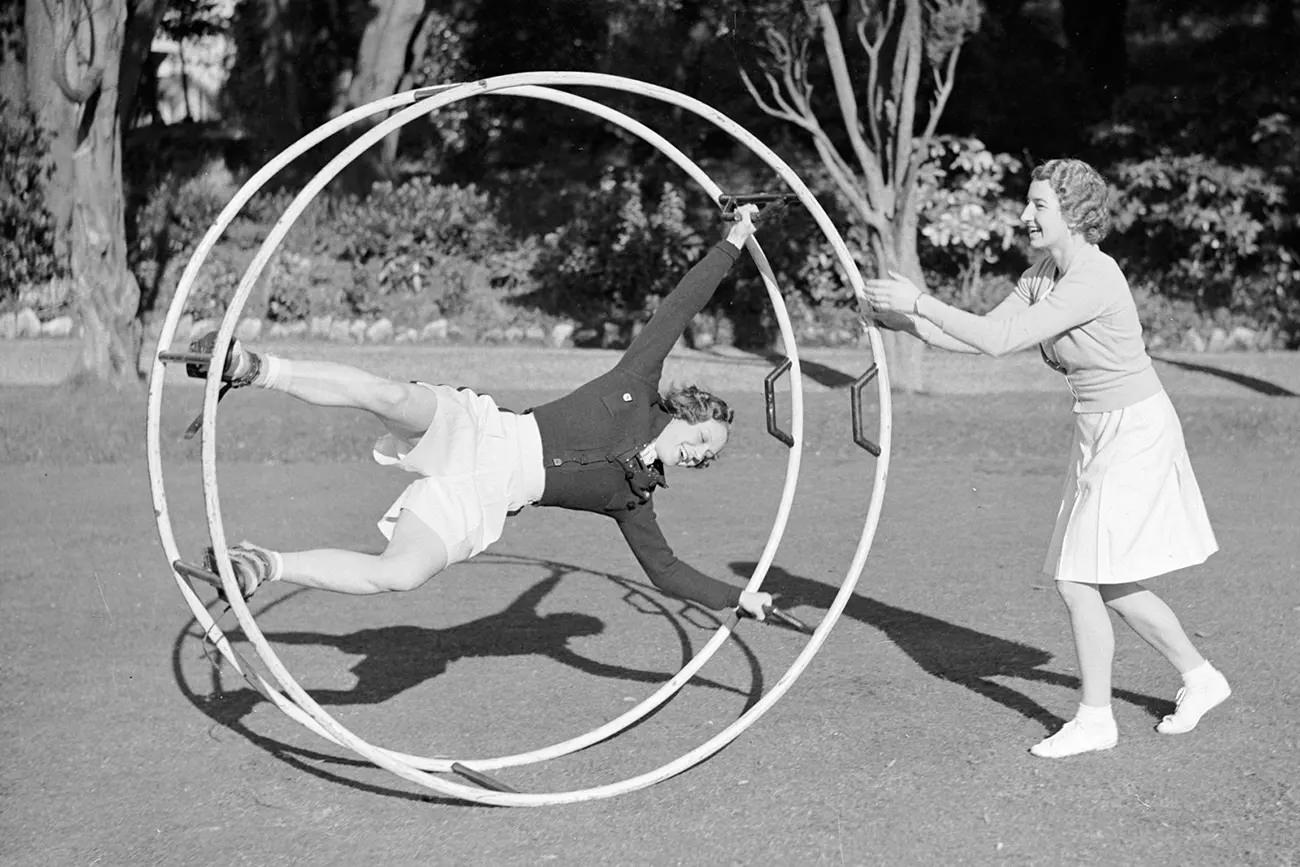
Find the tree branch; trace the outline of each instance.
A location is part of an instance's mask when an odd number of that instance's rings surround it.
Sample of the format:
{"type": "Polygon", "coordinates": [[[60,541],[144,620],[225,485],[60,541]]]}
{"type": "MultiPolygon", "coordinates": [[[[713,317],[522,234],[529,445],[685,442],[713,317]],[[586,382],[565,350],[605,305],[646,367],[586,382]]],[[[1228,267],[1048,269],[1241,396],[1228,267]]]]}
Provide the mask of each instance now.
{"type": "Polygon", "coordinates": [[[885,205],[882,200],[885,187],[878,157],[866,143],[858,113],[856,101],[849,75],[847,62],[836,24],[827,3],[823,2],[816,8],[823,47],[827,56],[841,118],[852,149],[860,165],[866,184],[867,197],[879,205],[885,205]]]}
{"type": "Polygon", "coordinates": [[[916,95],[919,89],[921,63],[925,47],[920,5],[920,0],[908,0],[899,33],[897,52],[895,56],[895,99],[900,111],[895,133],[893,163],[890,167],[890,175],[896,191],[904,189],[903,184],[913,159],[913,151],[916,95]]]}
{"type": "MultiPolygon", "coordinates": [[[[67,99],[76,104],[83,104],[100,88],[104,74],[103,61],[94,61],[95,53],[94,22],[93,11],[89,7],[90,0],[82,0],[81,5],[86,8],[86,23],[91,29],[91,65],[83,72],[81,83],[74,85],[68,77],[66,65],[67,53],[74,45],[81,22],[74,17],[75,13],[69,12],[65,35],[59,40],[58,48],[52,58],[52,73],[55,84],[67,99]]],[[[60,24],[51,10],[51,20],[57,33],[60,24]]]]}

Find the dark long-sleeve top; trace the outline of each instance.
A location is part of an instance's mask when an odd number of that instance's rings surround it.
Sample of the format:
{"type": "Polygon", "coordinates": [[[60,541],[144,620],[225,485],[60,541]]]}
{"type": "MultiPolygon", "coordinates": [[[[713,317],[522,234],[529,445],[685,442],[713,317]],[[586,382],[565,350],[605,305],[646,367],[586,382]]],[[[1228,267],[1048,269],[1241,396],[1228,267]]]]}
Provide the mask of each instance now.
{"type": "MultiPolygon", "coordinates": [[[[614,368],[560,399],[532,409],[541,437],[545,470],[545,490],[538,504],[605,514],[616,521],[630,549],[652,582],[665,592],[716,610],[738,605],[741,589],[707,576],[675,557],[658,524],[652,500],[654,481],[640,495],[634,490],[618,456],[636,452],[653,441],[672,419],[660,401],[659,386],[665,359],[691,320],[708,301],[739,254],[739,249],[725,241],[717,243],[682,279],[661,304],[614,368]]],[[[662,480],[662,464],[655,467],[662,480]]]]}

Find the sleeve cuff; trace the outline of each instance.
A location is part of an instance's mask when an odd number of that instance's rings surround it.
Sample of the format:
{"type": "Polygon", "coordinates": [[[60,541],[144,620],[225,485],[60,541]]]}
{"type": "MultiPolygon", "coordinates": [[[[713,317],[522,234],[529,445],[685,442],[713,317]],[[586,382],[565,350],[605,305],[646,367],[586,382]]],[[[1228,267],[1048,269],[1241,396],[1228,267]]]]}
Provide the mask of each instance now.
{"type": "Polygon", "coordinates": [[[916,303],[916,311],[920,316],[929,321],[941,330],[943,329],[942,319],[946,305],[927,293],[922,293],[916,303]]]}
{"type": "Polygon", "coordinates": [[[713,249],[723,252],[730,260],[733,264],[739,258],[741,250],[728,241],[724,240],[715,244],[713,249]]]}

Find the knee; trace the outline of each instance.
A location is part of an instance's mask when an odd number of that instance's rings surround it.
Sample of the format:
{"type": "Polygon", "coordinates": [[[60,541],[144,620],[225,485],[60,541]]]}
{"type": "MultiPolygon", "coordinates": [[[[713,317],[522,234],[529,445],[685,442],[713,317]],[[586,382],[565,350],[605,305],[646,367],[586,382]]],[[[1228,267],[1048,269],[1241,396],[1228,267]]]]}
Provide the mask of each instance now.
{"type": "Polygon", "coordinates": [[[1089,610],[1095,607],[1100,609],[1101,597],[1098,585],[1069,581],[1057,580],[1057,587],[1058,593],[1069,611],[1082,611],[1089,610]]]}
{"type": "Polygon", "coordinates": [[[400,417],[412,400],[416,389],[421,388],[410,383],[391,380],[385,380],[368,388],[366,396],[366,409],[385,417],[400,417]]]}
{"type": "Polygon", "coordinates": [[[380,556],[379,565],[373,580],[375,585],[383,592],[405,592],[419,588],[446,567],[445,561],[436,557],[412,555],[385,555],[380,556]]]}

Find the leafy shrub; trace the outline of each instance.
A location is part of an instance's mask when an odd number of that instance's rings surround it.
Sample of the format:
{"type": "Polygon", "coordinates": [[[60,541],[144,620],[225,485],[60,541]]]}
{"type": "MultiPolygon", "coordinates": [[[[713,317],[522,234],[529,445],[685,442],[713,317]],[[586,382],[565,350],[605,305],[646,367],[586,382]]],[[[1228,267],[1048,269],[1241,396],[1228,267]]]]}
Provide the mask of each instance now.
{"type": "Polygon", "coordinates": [[[589,325],[612,321],[630,328],[633,323],[647,319],[660,299],[668,293],[704,250],[705,243],[687,221],[686,195],[672,182],[663,182],[657,189],[647,192],[643,174],[635,169],[622,172],[611,169],[604,173],[595,196],[588,191],[574,206],[574,216],[560,228],[546,235],[534,271],[537,287],[527,298],[550,312],[561,312],[589,325]]]}
{"type": "Polygon", "coordinates": [[[993,280],[995,290],[1003,293],[995,298],[983,279],[984,267],[1001,263],[1013,268],[1021,263],[1015,252],[1021,206],[1019,198],[1006,195],[1005,179],[1023,168],[1019,160],[1009,155],[991,153],[979,139],[941,136],[932,140],[918,179],[922,264],[937,296],[966,309],[984,312],[1005,296],[1006,280],[993,280]]]}
{"type": "MultiPolygon", "coordinates": [[[[267,268],[268,317],[281,321],[320,315],[388,317],[398,324],[417,326],[441,316],[454,316],[468,308],[475,294],[511,295],[527,288],[535,253],[531,244],[515,240],[496,216],[493,200],[473,186],[437,185],[421,176],[398,185],[387,182],[376,184],[368,196],[323,197],[308,208],[286,237],[275,268],[267,268]]],[[[268,224],[289,206],[287,197],[272,197],[249,214],[256,224],[268,224]]]]}
{"type": "MultiPolygon", "coordinates": [[[[422,177],[400,185],[378,183],[368,197],[321,195],[303,210],[268,262],[243,308],[246,315],[291,322],[319,315],[388,317],[398,324],[415,326],[466,310],[475,294],[509,295],[527,287],[536,244],[516,242],[496,218],[491,199],[473,187],[437,186],[422,177]]],[[[160,185],[141,212],[137,266],[161,260],[162,284],[174,287],[195,246],[230,197],[234,186],[197,178],[183,183],[173,178],[160,185]]],[[[250,201],[208,256],[192,287],[185,309],[198,318],[220,317],[246,270],[272,228],[290,207],[294,193],[265,190],[250,201]]]]}
{"type": "Polygon", "coordinates": [[[0,308],[14,303],[23,290],[36,284],[48,283],[64,275],[66,269],[56,247],[54,218],[47,209],[43,185],[53,170],[45,159],[47,145],[44,134],[29,108],[16,109],[5,100],[0,98],[0,234],[5,240],[0,247],[0,308]]]}
{"type": "Polygon", "coordinates": [[[1160,288],[1160,293],[1174,300],[1186,301],[1204,315],[1221,308],[1264,327],[1287,325],[1300,301],[1300,283],[1295,272],[1296,216],[1288,210],[1283,187],[1258,168],[1227,165],[1202,155],[1176,156],[1166,154],[1147,160],[1121,163],[1115,170],[1122,196],[1116,215],[1116,236],[1107,244],[1137,280],[1160,288]]]}
{"type": "MultiPolygon", "coordinates": [[[[141,285],[142,294],[141,307],[146,312],[168,304],[190,255],[236,189],[234,180],[221,162],[211,162],[198,174],[188,178],[169,171],[152,187],[133,217],[132,243],[128,250],[128,262],[141,285]]],[[[225,302],[210,295],[191,305],[203,309],[207,315],[224,312],[225,302]]],[[[226,285],[224,280],[209,281],[209,286],[226,285]]]]}
{"type": "Polygon", "coordinates": [[[1154,343],[1176,348],[1180,348],[1187,333],[1191,331],[1201,332],[1205,330],[1205,317],[1191,300],[1170,297],[1160,293],[1159,288],[1146,280],[1132,283],[1132,291],[1142,325],[1145,339],[1149,345],[1154,343]]]}

